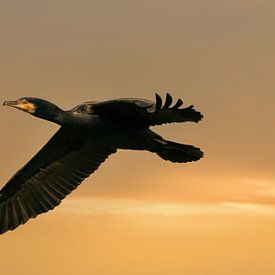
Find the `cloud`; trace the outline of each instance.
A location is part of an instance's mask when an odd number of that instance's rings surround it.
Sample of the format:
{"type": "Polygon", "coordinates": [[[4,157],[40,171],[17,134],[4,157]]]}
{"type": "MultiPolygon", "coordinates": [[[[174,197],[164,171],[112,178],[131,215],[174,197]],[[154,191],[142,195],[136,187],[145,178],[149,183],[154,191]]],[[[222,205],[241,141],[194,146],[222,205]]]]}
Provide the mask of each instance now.
{"type": "Polygon", "coordinates": [[[250,203],[221,202],[219,203],[163,203],[139,201],[123,199],[90,198],[79,198],[75,199],[69,199],[65,201],[59,209],[59,211],[78,215],[98,215],[102,214],[121,215],[151,215],[174,216],[199,215],[227,215],[231,214],[234,215],[238,214],[251,215],[262,215],[275,218],[275,206],[262,204],[250,203]]]}

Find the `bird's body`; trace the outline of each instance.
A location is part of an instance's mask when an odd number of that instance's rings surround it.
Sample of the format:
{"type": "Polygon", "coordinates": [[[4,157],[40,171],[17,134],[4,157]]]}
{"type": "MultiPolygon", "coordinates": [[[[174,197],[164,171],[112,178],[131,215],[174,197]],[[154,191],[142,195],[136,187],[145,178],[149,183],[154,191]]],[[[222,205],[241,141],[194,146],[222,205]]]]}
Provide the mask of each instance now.
{"type": "Polygon", "coordinates": [[[168,141],[149,129],[149,127],[166,123],[191,121],[197,122],[203,117],[200,113],[194,110],[192,106],[181,108],[182,102],[180,98],[172,108],[172,97],[167,93],[164,106],[160,97],[156,94],[156,102],[142,99],[119,99],[101,102],[87,102],[77,106],[69,111],[64,111],[55,105],[45,100],[34,98],[25,98],[14,101],[4,102],[4,104],[23,110],[33,115],[59,124],[61,127],[49,141],[28,163],[13,176],[0,192],[0,234],[13,229],[39,214],[49,211],[59,204],[63,198],[73,190],[86,178],[97,169],[102,162],[111,154],[115,153],[119,149],[146,150],[158,154],[162,159],[180,163],[184,162],[195,161],[201,158],[203,154],[200,149],[193,146],[168,141]]]}

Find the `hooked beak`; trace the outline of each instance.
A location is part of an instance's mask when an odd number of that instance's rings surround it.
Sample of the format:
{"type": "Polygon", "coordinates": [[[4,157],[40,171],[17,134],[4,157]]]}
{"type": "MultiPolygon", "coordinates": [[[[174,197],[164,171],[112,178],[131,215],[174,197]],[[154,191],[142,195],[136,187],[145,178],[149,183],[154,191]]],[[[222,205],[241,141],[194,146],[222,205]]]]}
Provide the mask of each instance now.
{"type": "Polygon", "coordinates": [[[3,106],[6,106],[15,107],[19,104],[18,100],[14,101],[5,101],[3,102],[3,106]]]}
{"type": "Polygon", "coordinates": [[[5,101],[3,102],[3,106],[8,106],[16,108],[29,113],[34,114],[36,110],[36,106],[32,103],[28,102],[27,100],[23,100],[19,99],[20,100],[12,101],[5,101]]]}

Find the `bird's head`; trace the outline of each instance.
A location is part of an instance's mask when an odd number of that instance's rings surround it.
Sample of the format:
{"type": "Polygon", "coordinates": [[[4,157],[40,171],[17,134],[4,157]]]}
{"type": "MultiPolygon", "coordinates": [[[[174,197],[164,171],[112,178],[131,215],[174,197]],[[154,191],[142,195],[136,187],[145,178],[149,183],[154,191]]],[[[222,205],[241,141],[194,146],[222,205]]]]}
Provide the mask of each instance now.
{"type": "Polygon", "coordinates": [[[37,117],[55,122],[57,117],[62,111],[61,109],[52,103],[42,99],[31,97],[24,97],[14,101],[4,101],[3,105],[13,107],[21,110],[37,117]]]}

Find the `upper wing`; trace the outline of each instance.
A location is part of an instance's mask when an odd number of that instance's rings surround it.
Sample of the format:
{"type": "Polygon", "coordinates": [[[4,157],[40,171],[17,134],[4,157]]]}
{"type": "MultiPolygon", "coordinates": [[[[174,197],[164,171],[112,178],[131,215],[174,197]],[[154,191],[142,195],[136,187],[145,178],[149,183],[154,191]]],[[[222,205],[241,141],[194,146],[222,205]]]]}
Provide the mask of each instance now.
{"type": "Polygon", "coordinates": [[[97,169],[102,162],[111,154],[116,152],[115,149],[95,142],[91,143],[83,137],[74,135],[61,127],[58,131],[40,151],[21,169],[13,176],[0,192],[0,234],[13,229],[42,213],[46,212],[52,209],[60,203],[62,199],[78,186],[82,181],[97,169]]]}
{"type": "Polygon", "coordinates": [[[156,103],[153,108],[147,111],[149,111],[150,123],[150,125],[159,125],[167,123],[180,122],[185,122],[189,121],[192,122],[196,122],[200,121],[203,117],[203,115],[199,112],[194,109],[192,104],[188,107],[184,108],[180,108],[184,102],[180,99],[178,99],[174,106],[171,107],[172,101],[172,96],[168,93],[167,92],[164,105],[162,107],[162,101],[161,97],[157,94],[156,95],[156,103]]]}
{"type": "Polygon", "coordinates": [[[149,114],[147,109],[154,106],[154,103],[148,100],[143,99],[125,98],[110,100],[101,102],[97,102],[92,105],[92,112],[100,116],[103,120],[109,121],[113,124],[118,124],[121,126],[133,127],[135,128],[140,127],[149,126],[149,114]]]}
{"type": "Polygon", "coordinates": [[[135,127],[139,126],[146,127],[167,123],[180,122],[187,122],[185,121],[197,122],[203,118],[202,114],[194,109],[192,105],[186,108],[180,108],[184,102],[180,99],[178,99],[174,106],[171,106],[172,102],[172,96],[167,92],[166,97],[164,104],[162,104],[162,100],[160,96],[156,93],[156,102],[154,102],[142,99],[121,99],[113,100],[102,102],[97,102],[92,104],[92,108],[93,112],[108,120],[112,121],[113,123],[117,123],[135,127]]]}

